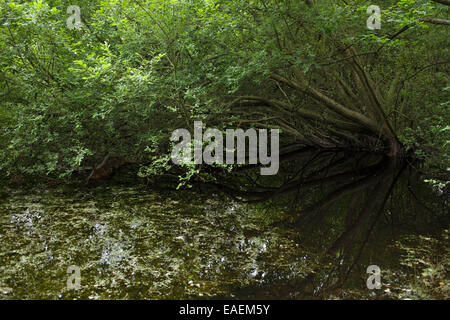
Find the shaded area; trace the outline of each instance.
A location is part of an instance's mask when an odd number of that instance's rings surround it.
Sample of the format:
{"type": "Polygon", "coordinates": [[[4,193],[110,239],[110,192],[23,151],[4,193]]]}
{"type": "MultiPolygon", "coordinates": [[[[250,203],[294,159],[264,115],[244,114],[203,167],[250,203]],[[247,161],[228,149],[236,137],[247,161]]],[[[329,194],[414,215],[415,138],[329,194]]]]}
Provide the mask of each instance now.
{"type": "MultiPolygon", "coordinates": [[[[365,286],[367,265],[374,264],[390,274],[412,274],[401,263],[401,250],[394,243],[406,236],[439,236],[448,225],[448,197],[443,191],[434,190],[419,182],[414,170],[404,163],[380,155],[335,153],[304,148],[304,151],[284,155],[280,172],[276,177],[261,177],[255,167],[243,167],[228,176],[218,177],[224,184],[201,184],[196,189],[177,192],[159,192],[137,187],[104,186],[80,189],[61,187],[41,192],[9,190],[0,204],[0,293],[2,298],[74,298],[95,299],[110,298],[167,299],[190,298],[373,298],[386,297],[386,288],[396,277],[387,278],[382,290],[372,291],[365,286]],[[66,272],[69,265],[80,265],[82,287],[79,291],[67,290],[66,283],[69,276],[66,272]]],[[[397,281],[407,281],[405,277],[397,277],[397,281]]]]}

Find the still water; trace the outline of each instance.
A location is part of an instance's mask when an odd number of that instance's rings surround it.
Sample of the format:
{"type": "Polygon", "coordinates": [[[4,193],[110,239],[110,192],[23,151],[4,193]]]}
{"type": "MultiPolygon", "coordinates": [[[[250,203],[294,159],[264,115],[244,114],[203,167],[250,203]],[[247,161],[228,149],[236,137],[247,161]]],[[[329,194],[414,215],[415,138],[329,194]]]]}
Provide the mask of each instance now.
{"type": "Polygon", "coordinates": [[[232,174],[217,173],[219,183],[199,184],[190,189],[171,191],[160,189],[162,182],[146,185],[120,185],[111,181],[101,185],[86,187],[62,186],[44,189],[5,189],[0,195],[0,299],[212,299],[221,298],[244,299],[308,299],[449,298],[448,196],[445,191],[424,183],[414,166],[371,155],[307,151],[284,156],[280,175],[262,178],[254,168],[243,168],[232,174]],[[369,290],[365,282],[369,276],[365,271],[369,265],[377,265],[381,270],[381,290],[369,290]],[[72,264],[80,268],[80,289],[67,289],[68,269],[72,264]]]}

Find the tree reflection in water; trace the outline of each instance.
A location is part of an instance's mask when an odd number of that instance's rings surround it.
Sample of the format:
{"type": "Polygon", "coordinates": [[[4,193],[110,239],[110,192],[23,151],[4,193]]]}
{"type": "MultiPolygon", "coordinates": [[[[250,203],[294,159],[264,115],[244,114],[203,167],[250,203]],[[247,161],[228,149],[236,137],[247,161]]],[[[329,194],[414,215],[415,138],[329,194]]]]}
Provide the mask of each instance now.
{"type": "Polygon", "coordinates": [[[306,298],[359,297],[382,296],[383,292],[372,293],[366,287],[366,267],[372,264],[379,265],[382,271],[391,267],[398,268],[399,252],[390,246],[402,235],[411,233],[438,234],[448,225],[445,200],[436,201],[436,197],[420,182],[416,171],[406,160],[365,153],[352,154],[305,149],[298,152],[289,153],[281,158],[282,166],[278,182],[254,174],[252,166],[241,167],[226,183],[212,185],[239,202],[258,204],[272,212],[278,210],[285,212],[281,218],[270,224],[270,228],[281,228],[297,231],[297,243],[317,254],[317,265],[303,278],[282,284],[272,283],[239,289],[235,294],[260,298],[268,297],[276,293],[281,298],[306,298]]]}
{"type": "MultiPolygon", "coordinates": [[[[171,191],[156,191],[152,188],[106,185],[93,188],[67,186],[46,190],[9,190],[0,201],[0,298],[105,299],[256,298],[361,298],[382,297],[389,283],[405,284],[404,276],[414,277],[414,270],[404,268],[400,263],[401,252],[395,244],[403,236],[439,235],[448,224],[446,193],[440,195],[421,182],[414,169],[405,162],[365,153],[354,154],[306,149],[300,152],[284,154],[277,176],[262,177],[256,167],[242,167],[231,173],[213,172],[221,184],[201,184],[193,190],[171,191]],[[366,267],[374,264],[382,268],[382,290],[368,290],[366,286],[366,267]],[[81,271],[81,290],[66,290],[67,269],[71,265],[79,266],[81,271]]],[[[447,245],[435,254],[445,256],[447,245]]]]}

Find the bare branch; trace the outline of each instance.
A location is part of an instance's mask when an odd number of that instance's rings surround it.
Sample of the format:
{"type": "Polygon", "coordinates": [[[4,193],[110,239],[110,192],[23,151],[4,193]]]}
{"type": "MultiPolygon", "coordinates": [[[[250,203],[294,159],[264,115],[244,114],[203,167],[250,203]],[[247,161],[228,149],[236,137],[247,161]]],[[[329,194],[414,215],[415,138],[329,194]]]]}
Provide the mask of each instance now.
{"type": "Polygon", "coordinates": [[[422,21],[433,24],[444,25],[450,25],[450,20],[443,19],[429,18],[423,18],[422,21]]]}

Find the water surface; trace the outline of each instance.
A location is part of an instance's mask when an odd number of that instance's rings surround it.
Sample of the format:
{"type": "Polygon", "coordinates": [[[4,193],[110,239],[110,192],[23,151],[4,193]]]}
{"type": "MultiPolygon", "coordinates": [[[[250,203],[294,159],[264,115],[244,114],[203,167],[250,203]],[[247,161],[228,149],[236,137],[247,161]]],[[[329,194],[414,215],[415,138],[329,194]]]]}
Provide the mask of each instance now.
{"type": "MultiPolygon", "coordinates": [[[[445,192],[426,185],[411,166],[378,156],[315,152],[309,151],[284,157],[281,172],[277,177],[260,177],[250,168],[243,168],[236,173],[222,176],[219,183],[196,186],[192,189],[180,191],[162,191],[150,186],[121,186],[110,182],[94,187],[61,186],[56,188],[25,190],[11,189],[4,191],[0,201],[0,299],[128,299],[269,298],[274,299],[393,298],[391,290],[406,290],[415,279],[414,269],[404,264],[406,252],[400,244],[407,240],[421,246],[420,239],[440,238],[448,226],[448,200],[445,192]],[[375,264],[381,268],[383,287],[379,290],[368,290],[366,267],[375,264]],[[81,289],[67,290],[67,268],[72,265],[80,266],[81,289]]],[[[437,248],[438,254],[448,258],[448,244],[437,248]]],[[[450,282],[445,278],[443,288],[450,282]]]]}

